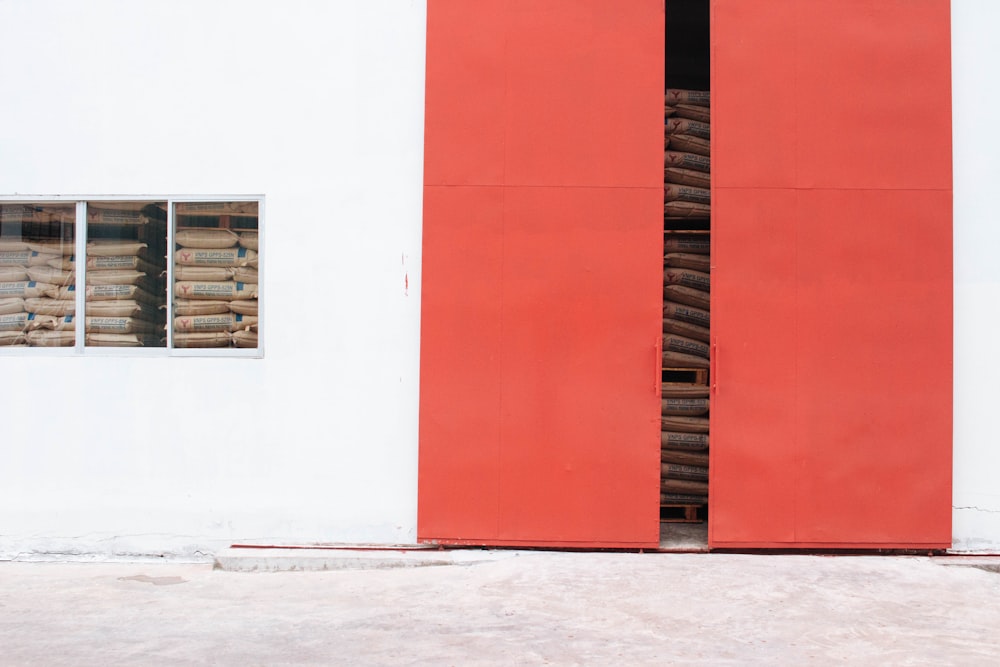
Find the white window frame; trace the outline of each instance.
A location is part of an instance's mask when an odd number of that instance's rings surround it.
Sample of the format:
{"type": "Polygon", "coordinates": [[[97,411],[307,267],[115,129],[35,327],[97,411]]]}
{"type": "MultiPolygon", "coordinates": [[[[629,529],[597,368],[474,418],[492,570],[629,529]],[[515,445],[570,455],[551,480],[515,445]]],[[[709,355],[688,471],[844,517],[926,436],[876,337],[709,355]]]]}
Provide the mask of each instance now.
{"type": "MultiPolygon", "coordinates": [[[[0,345],[0,357],[18,356],[61,357],[87,356],[92,357],[182,357],[245,358],[261,359],[264,355],[265,315],[266,299],[264,295],[265,272],[264,261],[259,262],[258,300],[259,304],[258,344],[256,348],[173,348],[173,280],[174,266],[172,250],[168,250],[167,281],[166,347],[85,347],[85,289],[76,289],[76,330],[75,345],[70,347],[23,347],[9,348],[0,345]]],[[[0,204],[33,204],[76,203],[75,240],[75,256],[85,259],[87,238],[86,209],[87,202],[167,202],[167,249],[175,247],[174,204],[184,203],[237,202],[256,202],[258,206],[258,236],[261,249],[265,247],[265,195],[173,195],[153,194],[131,195],[0,195],[0,204]]],[[[76,285],[84,286],[86,261],[77,261],[75,271],[76,285]]]]}

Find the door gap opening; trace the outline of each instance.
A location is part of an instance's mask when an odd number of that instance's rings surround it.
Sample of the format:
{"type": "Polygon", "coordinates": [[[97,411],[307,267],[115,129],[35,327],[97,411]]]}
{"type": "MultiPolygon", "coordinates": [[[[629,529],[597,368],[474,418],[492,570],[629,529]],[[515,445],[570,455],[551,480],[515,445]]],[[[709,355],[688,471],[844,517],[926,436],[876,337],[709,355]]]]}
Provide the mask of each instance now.
{"type": "Polygon", "coordinates": [[[661,378],[660,551],[708,551],[711,348],[710,326],[711,201],[710,9],[708,0],[667,0],[665,8],[663,327],[661,378]]]}

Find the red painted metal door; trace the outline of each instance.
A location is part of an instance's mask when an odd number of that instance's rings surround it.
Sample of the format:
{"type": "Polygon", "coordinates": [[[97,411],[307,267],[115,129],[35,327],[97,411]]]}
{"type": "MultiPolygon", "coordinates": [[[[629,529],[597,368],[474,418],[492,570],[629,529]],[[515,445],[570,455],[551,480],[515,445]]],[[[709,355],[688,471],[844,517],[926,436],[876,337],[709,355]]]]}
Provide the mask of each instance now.
{"type": "Polygon", "coordinates": [[[422,307],[418,538],[424,542],[508,545],[652,547],[658,543],[659,445],[658,430],[662,260],[661,92],[663,85],[663,9],[661,0],[430,0],[428,4],[422,307]]]}
{"type": "Polygon", "coordinates": [[[710,547],[944,548],[951,544],[952,324],[950,21],[948,0],[847,0],[831,3],[790,0],[712,0],[713,81],[713,373],[710,547]]]}

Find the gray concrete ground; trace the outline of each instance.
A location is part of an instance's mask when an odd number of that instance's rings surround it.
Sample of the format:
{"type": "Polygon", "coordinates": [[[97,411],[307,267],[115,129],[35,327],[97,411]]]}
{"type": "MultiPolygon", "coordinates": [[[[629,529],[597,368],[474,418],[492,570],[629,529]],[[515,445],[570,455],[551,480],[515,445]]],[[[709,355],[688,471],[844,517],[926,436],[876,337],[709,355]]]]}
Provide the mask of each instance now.
{"type": "Polygon", "coordinates": [[[997,560],[912,557],[849,557],[650,553],[466,552],[444,564],[410,567],[268,572],[223,571],[206,564],[136,563],[0,563],[0,663],[5,665],[610,665],[729,664],[1000,665],[1000,574],[997,560]],[[983,569],[956,564],[979,563],[983,569]]]}

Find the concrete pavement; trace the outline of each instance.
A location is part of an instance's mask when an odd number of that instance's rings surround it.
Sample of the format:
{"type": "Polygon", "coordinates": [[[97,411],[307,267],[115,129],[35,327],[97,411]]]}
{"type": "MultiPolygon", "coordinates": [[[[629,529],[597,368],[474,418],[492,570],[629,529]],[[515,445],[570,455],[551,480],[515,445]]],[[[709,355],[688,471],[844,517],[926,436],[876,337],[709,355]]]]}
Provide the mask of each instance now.
{"type": "Polygon", "coordinates": [[[411,562],[412,567],[347,568],[324,571],[240,572],[217,570],[206,564],[150,563],[0,563],[0,665],[460,665],[611,665],[728,664],[995,665],[1000,663],[1000,560],[959,558],[629,553],[584,553],[468,550],[439,564],[411,562]]]}

